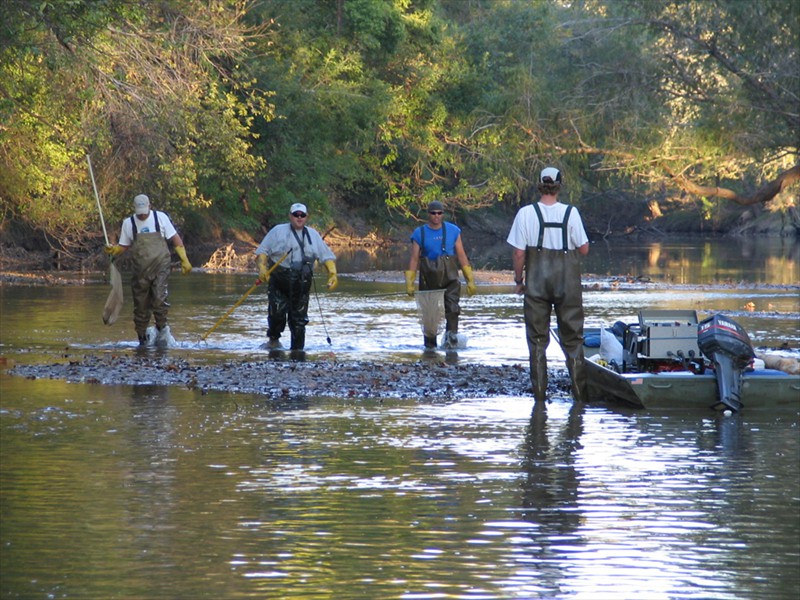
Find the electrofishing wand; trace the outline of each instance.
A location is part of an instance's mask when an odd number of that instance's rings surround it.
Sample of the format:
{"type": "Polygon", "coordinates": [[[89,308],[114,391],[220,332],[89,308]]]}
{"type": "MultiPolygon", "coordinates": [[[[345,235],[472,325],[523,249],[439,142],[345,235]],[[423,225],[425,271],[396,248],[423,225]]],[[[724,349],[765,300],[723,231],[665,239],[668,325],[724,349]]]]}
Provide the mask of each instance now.
{"type": "Polygon", "coordinates": [[[326,336],[327,344],[332,345],[331,339],[329,335],[321,307],[321,302],[320,304],[319,296],[317,292],[316,281],[312,278],[312,282],[314,290],[314,294],[317,302],[321,320],[326,336]]]}
{"type": "MultiPolygon", "coordinates": [[[[216,322],[214,326],[209,329],[206,333],[201,336],[201,339],[204,340],[249,296],[262,282],[260,279],[257,279],[253,286],[216,322]]],[[[271,266],[267,272],[268,277],[276,267],[288,256],[290,252],[286,252],[280,259],[271,266]]]]}

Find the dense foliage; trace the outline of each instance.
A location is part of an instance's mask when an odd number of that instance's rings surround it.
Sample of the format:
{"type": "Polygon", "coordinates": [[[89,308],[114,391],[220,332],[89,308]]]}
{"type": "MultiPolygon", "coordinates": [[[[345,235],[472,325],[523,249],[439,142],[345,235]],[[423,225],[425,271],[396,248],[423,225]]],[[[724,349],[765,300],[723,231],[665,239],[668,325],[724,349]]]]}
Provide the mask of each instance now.
{"type": "Polygon", "coordinates": [[[19,222],[47,235],[53,245],[74,249],[100,228],[85,156],[91,155],[107,222],[117,226],[135,193],[144,192],[196,237],[242,227],[254,231],[281,218],[287,204],[300,199],[332,219],[336,207],[358,210],[379,220],[389,213],[409,214],[434,197],[462,210],[525,200],[541,166],[554,163],[566,171],[571,201],[618,195],[645,204],[677,198],[710,214],[714,198],[786,209],[796,202],[800,124],[800,17],[791,0],[266,0],[138,0],[5,0],[0,9],[0,190],[3,226],[19,222]]]}

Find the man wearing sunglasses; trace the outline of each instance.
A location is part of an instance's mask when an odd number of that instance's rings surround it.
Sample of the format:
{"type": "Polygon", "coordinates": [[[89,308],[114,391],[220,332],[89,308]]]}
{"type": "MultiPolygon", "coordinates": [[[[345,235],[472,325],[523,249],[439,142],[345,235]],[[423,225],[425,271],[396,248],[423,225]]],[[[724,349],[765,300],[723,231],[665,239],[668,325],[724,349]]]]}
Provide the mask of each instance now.
{"type": "Polygon", "coordinates": [[[267,348],[272,349],[282,349],[280,338],[288,322],[291,338],[291,351],[302,352],[305,344],[305,329],[308,322],[308,309],[315,260],[323,263],[328,272],[327,287],[331,291],[337,288],[338,281],[335,263],[336,257],[316,230],[306,225],[308,214],[306,206],[301,203],[293,203],[289,211],[289,223],[278,224],[268,232],[255,252],[259,269],[259,280],[263,283],[268,283],[268,311],[267,348]],[[276,268],[270,273],[270,268],[277,264],[276,268]]]}
{"type": "MultiPolygon", "coordinates": [[[[431,201],[428,206],[428,223],[414,230],[410,238],[411,248],[409,264],[405,274],[407,292],[410,296],[414,296],[414,279],[419,268],[419,291],[444,289],[444,300],[446,328],[442,346],[447,349],[455,349],[458,344],[458,323],[460,311],[460,282],[458,274],[458,266],[460,265],[466,281],[468,295],[473,295],[477,291],[472,270],[462,243],[461,230],[455,224],[444,221],[444,205],[438,201],[431,201]]],[[[436,348],[435,336],[426,336],[424,338],[425,349],[436,348]]]]}

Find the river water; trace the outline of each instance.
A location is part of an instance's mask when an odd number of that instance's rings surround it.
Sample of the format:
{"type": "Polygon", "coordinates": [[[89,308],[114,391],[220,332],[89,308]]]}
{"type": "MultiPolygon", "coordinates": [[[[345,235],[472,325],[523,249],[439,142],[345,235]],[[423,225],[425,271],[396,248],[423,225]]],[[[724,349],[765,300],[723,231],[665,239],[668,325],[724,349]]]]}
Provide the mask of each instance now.
{"type": "MultiPolygon", "coordinates": [[[[103,386],[0,375],[0,598],[366,598],[796,599],[800,594],[800,416],[796,410],[774,414],[747,410],[733,416],[635,412],[600,406],[574,407],[568,398],[558,398],[534,414],[530,396],[447,400],[380,398],[291,398],[282,403],[256,396],[150,386],[103,386]]],[[[775,240],[593,248],[585,272],[645,278],[660,284],[586,290],[584,297],[588,319],[635,319],[640,307],[724,311],[745,326],[757,347],[799,346],[798,245],[775,240]]],[[[413,300],[400,293],[404,251],[355,252],[342,257],[340,290],[312,297],[307,357],[395,363],[420,361],[421,336],[413,300]]],[[[1,286],[0,352],[5,363],[57,362],[88,354],[136,354],[128,303],[117,326],[105,327],[99,319],[108,288],[99,275],[85,285],[49,287],[1,286]]],[[[258,290],[204,341],[204,335],[252,284],[253,274],[195,274],[171,277],[172,327],[179,346],[168,352],[197,361],[262,360],[266,311],[263,292],[258,290]]],[[[456,360],[464,364],[525,365],[527,358],[519,299],[498,282],[463,302],[462,332],[470,339],[456,360]]]]}

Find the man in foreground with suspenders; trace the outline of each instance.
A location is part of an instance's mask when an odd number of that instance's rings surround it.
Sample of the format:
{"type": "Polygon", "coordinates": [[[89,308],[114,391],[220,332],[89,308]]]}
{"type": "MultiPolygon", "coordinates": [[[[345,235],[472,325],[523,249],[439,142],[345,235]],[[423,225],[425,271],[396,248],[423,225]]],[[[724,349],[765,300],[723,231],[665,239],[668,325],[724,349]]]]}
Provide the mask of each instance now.
{"type": "Polygon", "coordinates": [[[171,262],[167,241],[171,242],[180,259],[183,275],[191,272],[192,266],[188,260],[182,239],[167,214],[159,211],[151,210],[149,198],[142,193],[133,198],[134,216],[123,220],[118,245],[110,245],[106,247],[106,253],[112,256],[118,256],[130,248],[133,255],[133,270],[131,278],[131,287],[134,306],[134,323],[139,343],[142,347],[147,344],[147,330],[152,314],[157,330],[156,345],[166,346],[171,337],[167,321],[169,308],[168,297],[168,284],[171,262]]]}
{"type": "Polygon", "coordinates": [[[589,243],[579,212],[575,207],[557,202],[563,179],[560,171],[552,166],[541,171],[537,188],[541,196],[539,202],[521,208],[517,213],[507,240],[514,249],[512,257],[517,294],[524,294],[524,314],[530,359],[530,373],[535,402],[546,401],[547,389],[547,371],[546,350],[550,337],[550,322],[551,308],[555,309],[562,346],[572,383],[572,391],[575,401],[582,402],[587,400],[587,381],[583,350],[584,310],[583,312],[580,257],[588,254],[589,243]]]}

